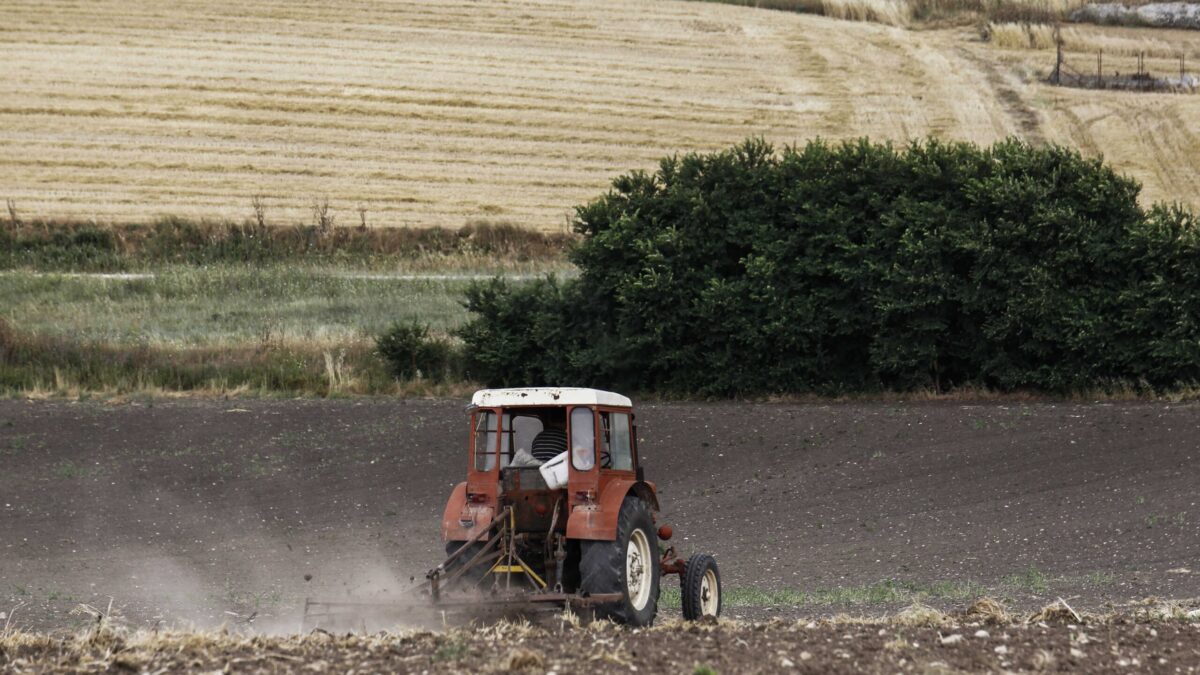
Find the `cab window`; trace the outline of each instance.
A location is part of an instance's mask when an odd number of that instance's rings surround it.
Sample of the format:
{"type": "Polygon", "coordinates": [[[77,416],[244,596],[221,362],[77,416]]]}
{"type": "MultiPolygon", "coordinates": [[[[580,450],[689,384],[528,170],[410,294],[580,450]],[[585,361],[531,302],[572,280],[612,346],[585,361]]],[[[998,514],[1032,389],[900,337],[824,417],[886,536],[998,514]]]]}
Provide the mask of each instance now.
{"type": "Polygon", "coordinates": [[[600,456],[601,468],[617,470],[632,471],[633,467],[632,449],[629,413],[601,412],[601,418],[603,430],[601,441],[601,452],[600,456]]]}
{"type": "Polygon", "coordinates": [[[475,457],[475,470],[480,471],[490,471],[495,467],[496,459],[497,435],[497,417],[492,411],[482,411],[476,414],[475,441],[474,453],[475,457]]]}
{"type": "Polygon", "coordinates": [[[543,422],[539,417],[529,414],[519,414],[512,417],[510,423],[506,424],[506,428],[513,439],[512,444],[515,453],[523,451],[532,455],[533,440],[546,428],[543,422]]]}
{"type": "Polygon", "coordinates": [[[595,443],[594,414],[591,408],[577,407],[572,410],[570,419],[571,453],[574,469],[581,471],[590,471],[595,465],[595,443]]]}

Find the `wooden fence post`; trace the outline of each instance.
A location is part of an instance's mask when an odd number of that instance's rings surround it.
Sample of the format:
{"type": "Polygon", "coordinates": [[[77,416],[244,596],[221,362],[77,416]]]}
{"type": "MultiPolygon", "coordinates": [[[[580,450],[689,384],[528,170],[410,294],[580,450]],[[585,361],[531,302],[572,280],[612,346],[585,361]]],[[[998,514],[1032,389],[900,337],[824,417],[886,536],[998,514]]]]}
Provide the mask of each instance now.
{"type": "Polygon", "coordinates": [[[1056,64],[1052,80],[1055,85],[1061,84],[1061,68],[1063,59],[1062,50],[1062,44],[1061,40],[1056,40],[1056,64]]]}

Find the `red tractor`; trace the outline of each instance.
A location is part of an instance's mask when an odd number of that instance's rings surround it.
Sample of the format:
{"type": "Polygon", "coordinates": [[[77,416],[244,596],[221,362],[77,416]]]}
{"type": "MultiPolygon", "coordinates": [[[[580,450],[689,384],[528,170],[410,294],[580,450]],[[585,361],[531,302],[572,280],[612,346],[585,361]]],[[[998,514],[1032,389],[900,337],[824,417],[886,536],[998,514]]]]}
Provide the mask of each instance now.
{"type": "Polygon", "coordinates": [[[685,560],[676,556],[673,548],[659,543],[672,539],[672,527],[656,523],[659,507],[655,484],[647,481],[639,464],[635,419],[630,398],[609,392],[582,388],[521,388],[476,391],[469,408],[470,424],[467,480],[455,487],[446,506],[441,527],[449,558],[427,574],[432,603],[478,602],[553,603],[592,607],[599,616],[636,626],[647,626],[655,620],[662,574],[679,574],[684,618],[718,617],[721,609],[720,575],[715,559],[702,553],[685,560]]]}

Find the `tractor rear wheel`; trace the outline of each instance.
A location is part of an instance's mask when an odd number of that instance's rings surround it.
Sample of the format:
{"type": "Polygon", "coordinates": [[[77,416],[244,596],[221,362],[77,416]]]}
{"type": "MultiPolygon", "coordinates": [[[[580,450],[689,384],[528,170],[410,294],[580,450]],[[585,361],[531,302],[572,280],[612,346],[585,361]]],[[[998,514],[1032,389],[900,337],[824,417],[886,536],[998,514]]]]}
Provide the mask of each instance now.
{"type": "Polygon", "coordinates": [[[721,609],[721,593],[719,569],[715,560],[710,554],[696,554],[689,559],[681,578],[682,613],[685,620],[697,620],[707,616],[718,617],[721,609]]]}
{"type": "Polygon", "coordinates": [[[596,615],[633,626],[649,626],[656,617],[660,575],[657,539],[650,510],[643,500],[630,495],[623,502],[618,518],[617,537],[615,541],[581,541],[580,590],[586,594],[621,593],[620,601],[597,606],[596,615]]]}

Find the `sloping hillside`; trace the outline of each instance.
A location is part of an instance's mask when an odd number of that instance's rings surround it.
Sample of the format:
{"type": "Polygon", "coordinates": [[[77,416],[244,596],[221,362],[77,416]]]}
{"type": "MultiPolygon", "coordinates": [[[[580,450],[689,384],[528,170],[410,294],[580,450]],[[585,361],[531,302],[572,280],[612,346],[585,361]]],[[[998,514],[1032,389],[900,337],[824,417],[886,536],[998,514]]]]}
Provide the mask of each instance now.
{"type": "Polygon", "coordinates": [[[238,218],[249,215],[252,195],[264,195],[269,219],[307,219],[313,200],[329,198],[339,223],[358,223],[360,206],[374,225],[458,225],[475,218],[512,221],[539,228],[561,228],[572,206],[600,192],[614,173],[651,164],[664,153],[721,147],[752,134],[783,142],[865,135],[902,141],[931,134],[986,143],[1009,134],[1066,142],[1106,157],[1147,184],[1147,196],[1200,203],[1193,187],[1200,182],[1200,97],[1063,91],[1022,83],[996,50],[960,30],[913,32],[876,25],[707,3],[632,0],[586,1],[417,0],[389,3],[343,0],[315,4],[109,0],[84,5],[16,0],[0,6],[0,89],[1,192],[25,215],[144,219],[163,214],[238,218]]]}

